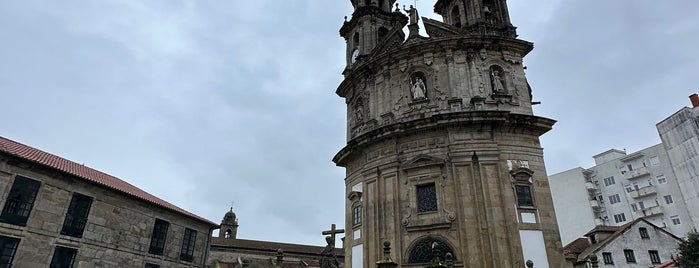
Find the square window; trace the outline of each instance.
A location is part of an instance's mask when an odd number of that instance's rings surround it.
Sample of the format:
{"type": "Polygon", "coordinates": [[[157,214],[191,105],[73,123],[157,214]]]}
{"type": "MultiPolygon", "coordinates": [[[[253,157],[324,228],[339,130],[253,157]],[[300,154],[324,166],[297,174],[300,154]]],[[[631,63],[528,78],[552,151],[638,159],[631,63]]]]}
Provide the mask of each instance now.
{"type": "Polygon", "coordinates": [[[603,257],[604,264],[613,264],[614,262],[613,263],[612,253],[608,252],[604,252],[602,253],[603,257]]]}
{"type": "Polygon", "coordinates": [[[644,227],[640,228],[639,227],[639,232],[642,239],[650,239],[649,234],[647,228],[642,228],[644,227]]]}
{"type": "Polygon", "coordinates": [[[665,176],[664,175],[660,175],[656,177],[657,180],[659,184],[663,184],[667,183],[667,180],[665,176]]]}
{"type": "Polygon", "coordinates": [[[75,257],[78,249],[56,246],[51,263],[49,268],[72,268],[74,263],[75,257]]]}
{"type": "Polygon", "coordinates": [[[149,249],[149,253],[159,255],[163,255],[167,234],[169,226],[169,222],[160,219],[156,219],[154,225],[149,249]]]}
{"type": "Polygon", "coordinates": [[[660,164],[660,162],[657,156],[652,156],[651,158],[650,156],[650,161],[651,165],[655,166],[660,164]]]}
{"type": "Polygon", "coordinates": [[[0,216],[0,222],[3,222],[15,225],[25,226],[31,211],[37,194],[41,184],[39,181],[34,180],[20,176],[16,176],[13,184],[4,206],[2,213],[0,216]]]}
{"type": "Polygon", "coordinates": [[[180,255],[180,259],[185,261],[192,262],[193,260],[193,254],[194,254],[197,231],[194,230],[189,228],[185,228],[185,232],[184,233],[182,246],[180,255]]]}
{"type": "Polygon", "coordinates": [[[666,195],[665,197],[664,195],[664,199],[666,203],[667,204],[672,204],[673,202],[672,196],[670,195],[666,195]]]}
{"type": "Polygon", "coordinates": [[[91,205],[93,199],[92,198],[78,193],[74,193],[67,212],[61,232],[61,234],[67,235],[75,237],[82,237],[83,232],[86,225],[91,205]]]}
{"type": "Polygon", "coordinates": [[[615,223],[619,223],[624,222],[626,221],[625,214],[623,213],[619,214],[614,215],[615,223]]]}
{"type": "Polygon", "coordinates": [[[20,239],[11,237],[4,236],[0,236],[0,267],[11,267],[16,250],[17,250],[20,239]]]}
{"type": "Polygon", "coordinates": [[[672,220],[673,225],[680,225],[681,223],[679,216],[676,215],[671,217],[671,222],[672,220]]]}
{"type": "Polygon", "coordinates": [[[418,205],[417,203],[418,212],[434,212],[438,210],[436,195],[436,188],[434,183],[430,184],[417,186],[417,197],[418,205]]]}
{"type": "Polygon", "coordinates": [[[618,202],[620,202],[620,198],[619,194],[616,194],[609,196],[610,204],[620,203],[618,202]]]}
{"type": "Polygon", "coordinates": [[[609,186],[615,184],[615,181],[613,176],[605,178],[604,179],[605,186],[609,186]]]}
{"type": "Polygon", "coordinates": [[[624,252],[624,253],[626,260],[627,263],[636,263],[635,254],[634,256],[634,251],[629,249],[625,249],[624,252]]]}
{"type": "Polygon", "coordinates": [[[362,222],[362,205],[360,204],[353,207],[353,216],[352,220],[353,226],[356,226],[361,224],[362,222]]]}
{"type": "Polygon", "coordinates": [[[533,201],[532,193],[531,190],[531,186],[527,185],[515,185],[515,187],[517,198],[518,206],[534,206],[533,201]]]}
{"type": "Polygon", "coordinates": [[[648,250],[652,265],[653,264],[660,264],[661,262],[661,260],[659,254],[657,250],[648,250]]]}

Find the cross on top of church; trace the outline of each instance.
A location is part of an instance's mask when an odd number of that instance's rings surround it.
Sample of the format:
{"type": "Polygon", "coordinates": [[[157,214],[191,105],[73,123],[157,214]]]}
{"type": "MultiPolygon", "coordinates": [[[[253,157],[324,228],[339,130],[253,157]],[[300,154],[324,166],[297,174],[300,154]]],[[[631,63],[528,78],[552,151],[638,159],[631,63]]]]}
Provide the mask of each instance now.
{"type": "Polygon", "coordinates": [[[332,246],[335,247],[335,240],[336,234],[340,234],[345,233],[345,230],[343,229],[336,229],[336,224],[331,224],[331,228],[330,230],[322,231],[322,234],[325,235],[330,235],[332,242],[332,246]]]}

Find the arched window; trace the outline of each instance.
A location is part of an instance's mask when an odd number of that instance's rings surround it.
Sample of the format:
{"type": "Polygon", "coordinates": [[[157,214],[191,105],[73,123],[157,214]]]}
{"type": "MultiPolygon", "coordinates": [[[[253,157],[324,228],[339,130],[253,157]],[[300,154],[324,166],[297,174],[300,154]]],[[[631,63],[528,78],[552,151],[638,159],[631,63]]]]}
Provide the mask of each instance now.
{"type": "Polygon", "coordinates": [[[452,256],[456,256],[451,248],[448,244],[441,240],[436,238],[431,237],[427,237],[419,240],[415,242],[409,256],[408,263],[430,263],[433,257],[432,249],[433,243],[439,251],[440,259],[444,261],[446,253],[451,253],[452,256]]]}
{"type": "Polygon", "coordinates": [[[353,39],[353,47],[355,48],[359,47],[359,42],[360,42],[359,38],[359,34],[358,32],[354,34],[353,39]]]}
{"type": "Polygon", "coordinates": [[[461,16],[460,12],[459,7],[458,5],[455,5],[452,10],[451,16],[452,16],[453,25],[457,27],[461,27],[461,16]]]}
{"type": "Polygon", "coordinates": [[[224,238],[231,238],[232,232],[230,229],[227,229],[225,232],[224,238]]]}

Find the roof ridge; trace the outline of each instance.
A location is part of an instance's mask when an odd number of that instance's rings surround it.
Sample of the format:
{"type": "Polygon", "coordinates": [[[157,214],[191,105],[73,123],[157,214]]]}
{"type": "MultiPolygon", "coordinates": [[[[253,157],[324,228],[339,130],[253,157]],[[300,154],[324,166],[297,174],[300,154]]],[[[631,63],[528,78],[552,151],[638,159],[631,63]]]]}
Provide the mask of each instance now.
{"type": "Polygon", "coordinates": [[[0,151],[27,161],[33,162],[71,175],[133,197],[152,204],[189,217],[217,226],[217,224],[210,221],[151,194],[136,186],[117,177],[87,166],[56,155],[24,144],[4,137],[0,136],[0,151]]]}

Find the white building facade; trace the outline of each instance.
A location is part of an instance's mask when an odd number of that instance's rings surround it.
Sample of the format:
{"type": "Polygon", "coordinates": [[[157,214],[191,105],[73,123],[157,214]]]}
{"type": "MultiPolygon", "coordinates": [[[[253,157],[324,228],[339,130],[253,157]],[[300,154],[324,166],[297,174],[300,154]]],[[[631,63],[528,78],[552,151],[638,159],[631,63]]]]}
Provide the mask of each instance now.
{"type": "Polygon", "coordinates": [[[596,166],[587,169],[577,168],[549,176],[563,244],[568,243],[583,235],[587,230],[599,225],[620,226],[639,218],[643,218],[656,225],[678,236],[684,236],[695,227],[692,221],[678,183],[663,144],[658,144],[628,155],[625,151],[613,149],[594,156],[596,166]]]}
{"type": "Polygon", "coordinates": [[[693,108],[685,107],[656,125],[662,143],[631,153],[622,150],[612,149],[594,156],[595,166],[585,169],[579,167],[549,176],[552,193],[563,244],[569,243],[582,235],[587,230],[600,225],[619,226],[639,218],[643,218],[656,225],[680,237],[684,237],[699,224],[699,107],[699,95],[693,94],[690,98],[693,108]]]}

